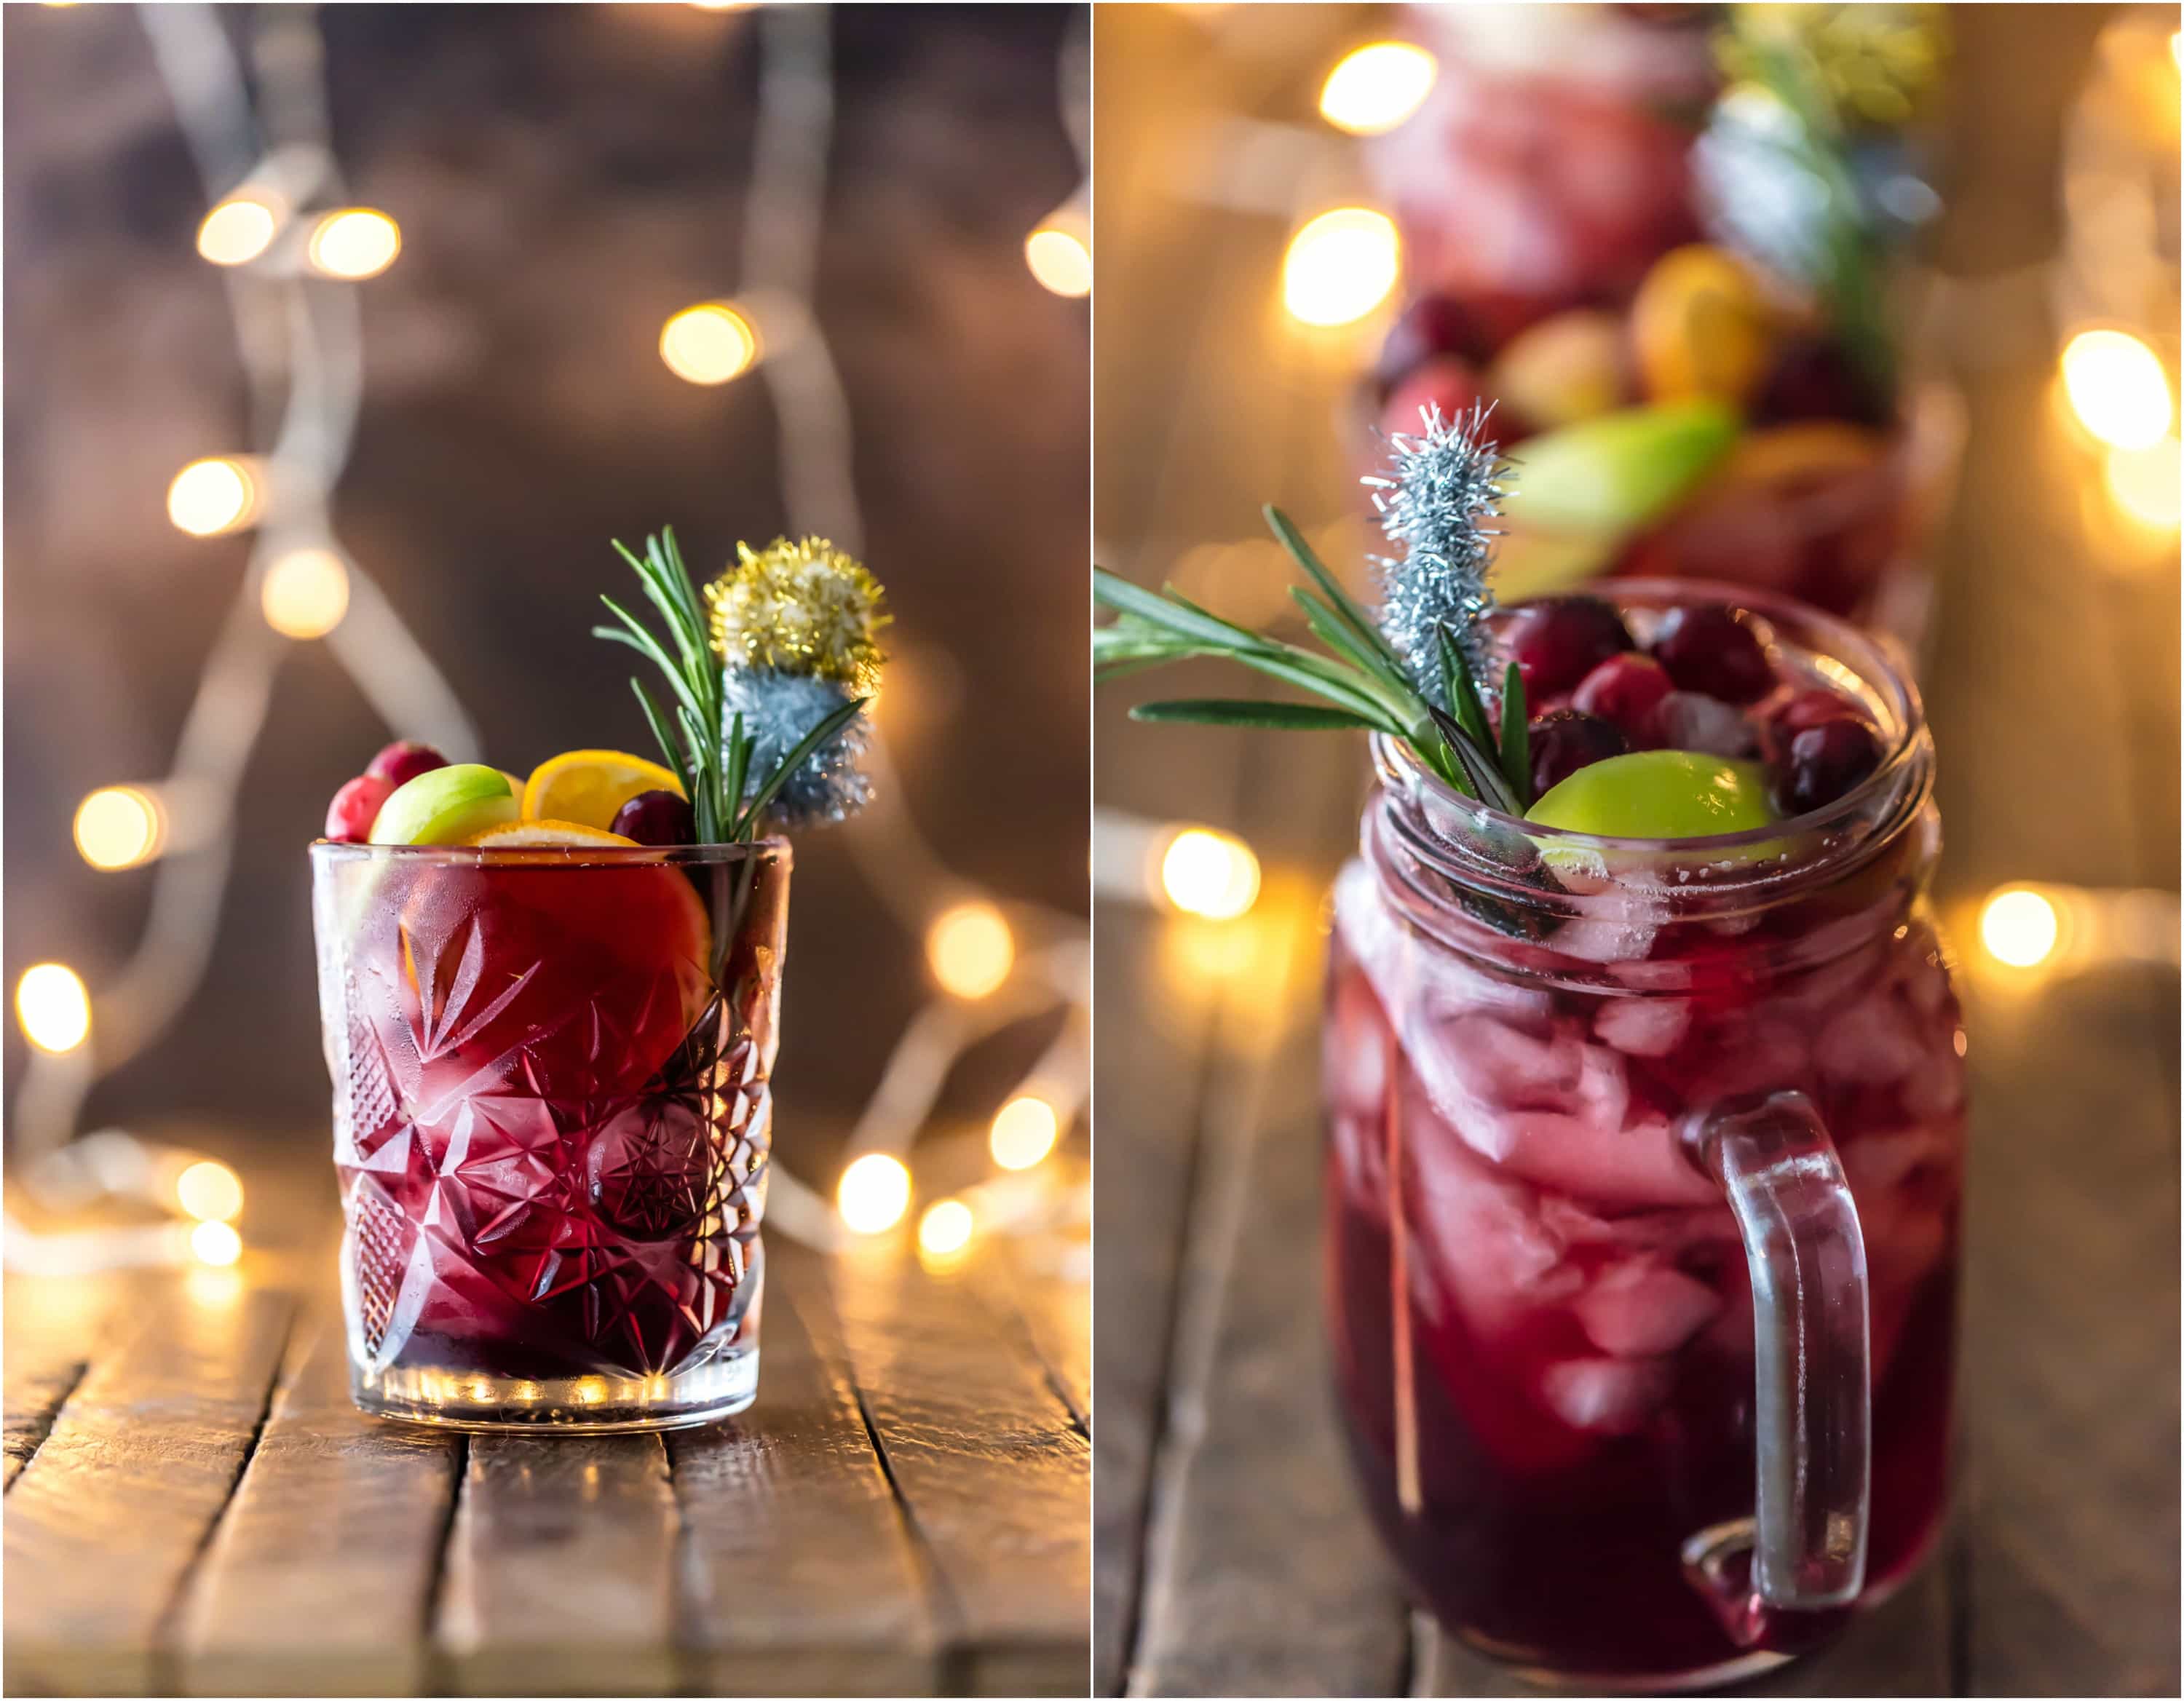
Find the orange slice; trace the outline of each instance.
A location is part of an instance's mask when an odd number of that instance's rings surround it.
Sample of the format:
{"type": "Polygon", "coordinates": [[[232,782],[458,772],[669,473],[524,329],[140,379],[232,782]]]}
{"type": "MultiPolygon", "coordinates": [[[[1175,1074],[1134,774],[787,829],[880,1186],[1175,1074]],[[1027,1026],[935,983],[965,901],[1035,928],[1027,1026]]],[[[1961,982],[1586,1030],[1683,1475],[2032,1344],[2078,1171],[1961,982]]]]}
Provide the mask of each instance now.
{"type": "Polygon", "coordinates": [[[1751,273],[1727,252],[1702,243],[1671,250],[1655,263],[1640,286],[1630,309],[1632,344],[1647,396],[1658,403],[1706,396],[1740,406],[1761,381],[1774,355],[1776,316],[1751,273]]]}
{"type": "Polygon", "coordinates": [[[567,752],[548,759],[533,771],[521,790],[521,819],[526,822],[571,823],[600,831],[609,830],[621,805],[641,792],[664,788],[682,796],[684,788],[677,776],[667,769],[627,753],[593,749],[567,752]]]}
{"type": "Polygon", "coordinates": [[[465,846],[489,849],[514,849],[560,847],[642,848],[636,841],[612,832],[566,820],[549,819],[514,822],[487,828],[461,841],[465,846]]]}

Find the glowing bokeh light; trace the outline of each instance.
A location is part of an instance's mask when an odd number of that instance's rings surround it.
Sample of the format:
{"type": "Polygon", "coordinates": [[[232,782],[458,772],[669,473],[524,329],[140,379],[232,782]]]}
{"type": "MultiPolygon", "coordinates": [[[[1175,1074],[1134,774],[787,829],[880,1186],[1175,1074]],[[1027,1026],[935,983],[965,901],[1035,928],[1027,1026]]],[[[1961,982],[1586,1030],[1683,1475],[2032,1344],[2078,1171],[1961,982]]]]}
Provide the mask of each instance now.
{"type": "Polygon", "coordinates": [[[989,1133],[989,1150],[996,1164],[1006,1170],[1021,1170],[1036,1166],[1051,1153],[1059,1139],[1060,1122],[1055,1106],[1034,1094],[1022,1094],[1010,1100],[995,1114],[989,1133]]]}
{"type": "Polygon", "coordinates": [[[72,1052],[83,1044],[90,1034],[91,1012],[87,992],[80,976],[64,964],[47,961],[28,968],[19,981],[15,1002],[19,1022],[28,1041],[40,1050],[56,1055],[72,1052]]]}
{"type": "Polygon", "coordinates": [[[933,921],[926,938],[927,956],[934,977],[946,991],[965,999],[977,999],[989,994],[1006,981],[1014,964],[1015,944],[1006,920],[992,903],[973,899],[950,908],[933,921]]]}
{"type": "Polygon", "coordinates": [[[1985,950],[1997,961],[2016,968],[2035,968],[2053,954],[2060,937],[2059,920],[2053,904],[2040,892],[2020,887],[2003,890],[1989,898],[1979,919],[1979,934],[1985,950]]]}
{"type": "Polygon", "coordinates": [[[261,610],[269,625],[283,636],[298,640],[321,639],[338,625],[348,610],[350,592],[348,570],[343,559],[331,549],[306,547],[285,553],[268,565],[260,586],[261,610]]]}
{"type": "Polygon", "coordinates": [[[258,482],[248,463],[237,458],[215,457],[190,462],[177,473],[168,491],[167,510],[171,524],[192,536],[209,536],[240,529],[254,519],[259,504],[258,482]]]}
{"type": "Polygon", "coordinates": [[[755,331],[745,316],[724,303],[707,303],[685,309],[668,319],[661,331],[659,347],[662,360],[676,375],[694,385],[712,386],[727,382],[748,370],[757,359],[760,347],[755,331]]]}
{"type": "Polygon", "coordinates": [[[867,1153],[847,1166],[837,1187],[837,1209],[845,1225],[858,1234],[874,1234],[885,1231],[900,1221],[908,1209],[911,1191],[910,1171],[897,1158],[883,1153],[867,1153]]]}
{"type": "Polygon", "coordinates": [[[918,1226],[918,1242],[922,1252],[943,1258],[960,1252],[969,1243],[975,1228],[975,1218],[969,1206],[958,1198],[944,1198],[925,1210],[918,1226]]]}
{"type": "Polygon", "coordinates": [[[2184,519],[2184,447],[2176,436],[2167,436],[2148,447],[2136,449],[2110,447],[2104,457],[2104,482],[2114,503],[2133,518],[2150,527],[2176,529],[2184,519]]]}
{"type": "Polygon", "coordinates": [[[1027,236],[1024,247],[1027,264],[1038,282],[1052,293],[1068,297],[1081,297],[1089,293],[1093,285],[1092,259],[1088,247],[1079,235],[1056,225],[1043,225],[1027,236]]]}
{"type": "Polygon", "coordinates": [[[164,836],[164,812],[155,795],[135,786],[99,787],[86,796],[79,805],[73,823],[74,840],[81,855],[94,868],[113,871],[140,865],[157,855],[164,836]]]}
{"type": "Polygon", "coordinates": [[[1241,841],[1228,835],[1195,826],[1178,831],[1169,842],[1160,863],[1160,884],[1168,899],[1178,909],[1212,920],[1229,920],[1245,914],[1255,903],[1261,885],[1261,869],[1255,853],[1241,841]]]}
{"type": "Polygon", "coordinates": [[[216,1160],[206,1159],[192,1163],[181,1172],[176,1181],[176,1195],[180,1206],[187,1215],[206,1222],[231,1222],[241,1215],[244,1196],[240,1179],[231,1167],[216,1160]]]}
{"type": "Polygon", "coordinates": [[[273,209],[258,199],[239,196],[223,200],[209,210],[198,229],[197,248],[201,257],[217,266],[243,265],[262,255],[271,244],[279,225],[273,209]]]}
{"type": "Polygon", "coordinates": [[[1323,117],[1337,128],[1354,135],[1378,135],[1395,128],[1413,114],[1431,92],[1438,70],[1434,54],[1413,44],[1384,41],[1362,47],[1346,56],[1331,71],[1320,94],[1319,108],[1323,117]]]}
{"type": "Polygon", "coordinates": [[[1395,225],[1385,215],[1364,208],[1338,208],[1312,220],[1292,237],[1283,264],[1283,297],[1288,313],[1302,324],[1321,326],[1343,325],[1363,317],[1385,299],[1396,283],[1400,269],[1400,245],[1395,225]]]}
{"type": "Polygon", "coordinates": [[[227,1222],[217,1220],[199,1221],[190,1232],[190,1245],[193,1255],[203,1265],[214,1267],[231,1266],[240,1259],[243,1245],[237,1231],[227,1222]]]}
{"type": "Polygon", "coordinates": [[[2158,443],[2169,431],[2174,412],[2167,375],[2158,355],[2142,342],[2122,331],[2106,329],[2083,331],[2071,338],[2062,356],[2062,375],[2072,410],[2086,430],[2100,441],[2124,449],[2146,449],[2158,443]]]}
{"type": "Polygon", "coordinates": [[[390,216],[373,208],[351,208],[325,214],[316,224],[309,240],[307,253],[312,267],[323,275],[348,281],[364,281],[384,272],[397,259],[402,246],[399,228],[390,216]]]}

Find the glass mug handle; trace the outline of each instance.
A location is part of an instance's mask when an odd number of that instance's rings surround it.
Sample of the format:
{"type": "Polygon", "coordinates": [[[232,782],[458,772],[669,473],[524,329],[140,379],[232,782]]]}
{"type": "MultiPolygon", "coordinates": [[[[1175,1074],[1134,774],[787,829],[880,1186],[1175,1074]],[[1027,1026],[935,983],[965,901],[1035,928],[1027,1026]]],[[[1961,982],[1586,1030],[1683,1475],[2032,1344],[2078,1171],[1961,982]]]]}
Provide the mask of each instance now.
{"type": "MultiPolygon", "coordinates": [[[[1748,1261],[1753,1300],[1755,1352],[1756,1529],[1736,1531],[1735,1546],[1751,1546],[1750,1587],[1736,1609],[1741,1618],[1756,1609],[1817,1610],[1847,1605],[1864,1586],[1869,1509],[1870,1406],[1867,1265],[1861,1229],[1839,1156],[1811,1099],[1797,1091],[1736,1098],[1684,1118],[1678,1131],[1685,1155],[1719,1186],[1735,1216],[1748,1261]]],[[[1725,1581],[1703,1535],[1687,1558],[1713,1591],[1725,1581]]]]}

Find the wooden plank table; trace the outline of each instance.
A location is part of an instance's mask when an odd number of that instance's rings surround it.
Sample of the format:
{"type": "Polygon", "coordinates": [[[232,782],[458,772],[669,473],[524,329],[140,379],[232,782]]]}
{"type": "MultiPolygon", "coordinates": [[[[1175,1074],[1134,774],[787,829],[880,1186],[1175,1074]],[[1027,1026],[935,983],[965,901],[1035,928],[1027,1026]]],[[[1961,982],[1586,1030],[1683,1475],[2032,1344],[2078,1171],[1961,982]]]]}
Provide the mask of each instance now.
{"type": "Polygon", "coordinates": [[[240,1270],[7,1281],[5,1682],[8,1693],[367,1694],[1084,1693],[1089,1570],[1089,1334],[1084,1286],[1029,1267],[1022,1244],[983,1238],[956,1265],[925,1266],[899,1234],[827,1259],[773,1238],[759,1401],[730,1422],[665,1435],[447,1434],[365,1417],[349,1402],[343,1331],[316,1254],[251,1253],[240,1270]]]}

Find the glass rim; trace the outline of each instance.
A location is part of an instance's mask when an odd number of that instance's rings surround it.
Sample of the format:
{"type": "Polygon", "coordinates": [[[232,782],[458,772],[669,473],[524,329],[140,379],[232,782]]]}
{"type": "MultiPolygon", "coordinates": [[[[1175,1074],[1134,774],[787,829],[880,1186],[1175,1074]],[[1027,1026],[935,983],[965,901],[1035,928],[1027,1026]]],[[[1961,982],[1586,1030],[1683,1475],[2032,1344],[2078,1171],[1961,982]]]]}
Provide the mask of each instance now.
{"type": "MultiPolygon", "coordinates": [[[[1429,792],[1436,803],[1460,813],[1483,832],[1521,837],[1540,849],[1561,848],[1608,854],[1658,854],[1690,852],[1703,861],[1810,837],[1885,796],[1930,749],[1921,700],[1908,661],[1893,641],[1790,598],[1715,581],[1661,578],[1599,581],[1569,594],[1597,595],[1622,607],[1666,609],[1702,603],[1724,604],[1758,614],[1776,631],[1794,626],[1825,640],[1803,647],[1847,668],[1884,701],[1886,748],[1874,771],[1840,798],[1801,814],[1735,833],[1682,838],[1643,838],[1591,834],[1532,822],[1463,795],[1428,768],[1407,742],[1376,731],[1370,738],[1380,781],[1429,792]]],[[[1526,606],[1522,602],[1504,605],[1504,613],[1526,606]]]]}
{"type": "Polygon", "coordinates": [[[314,864],[337,864],[365,862],[405,862],[465,867],[545,868],[730,865],[755,861],[786,867],[793,865],[793,848],[786,836],[771,835],[744,842],[666,846],[538,845],[504,847],[354,843],[319,837],[307,847],[314,864]]]}

